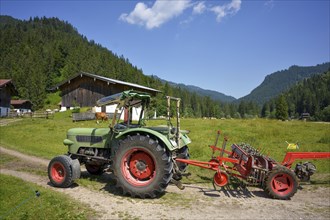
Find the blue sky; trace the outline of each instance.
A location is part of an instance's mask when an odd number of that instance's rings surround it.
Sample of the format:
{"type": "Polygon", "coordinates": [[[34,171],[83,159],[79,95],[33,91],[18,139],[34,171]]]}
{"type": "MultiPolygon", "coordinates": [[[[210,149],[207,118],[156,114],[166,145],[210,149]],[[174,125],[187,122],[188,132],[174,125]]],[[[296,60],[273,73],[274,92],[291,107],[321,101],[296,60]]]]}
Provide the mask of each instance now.
{"type": "Polygon", "coordinates": [[[175,82],[198,86],[207,89],[215,90],[238,98],[248,94],[263,81],[265,76],[279,70],[287,69],[292,65],[308,66],[330,61],[330,45],[329,22],[330,0],[306,0],[280,1],[272,0],[268,1],[234,0],[197,1],[193,0],[129,1],[29,1],[1,0],[1,15],[9,15],[19,19],[28,19],[35,16],[57,17],[70,23],[83,35],[117,54],[129,59],[132,64],[143,70],[146,75],[156,75],[164,79],[175,82]]]}

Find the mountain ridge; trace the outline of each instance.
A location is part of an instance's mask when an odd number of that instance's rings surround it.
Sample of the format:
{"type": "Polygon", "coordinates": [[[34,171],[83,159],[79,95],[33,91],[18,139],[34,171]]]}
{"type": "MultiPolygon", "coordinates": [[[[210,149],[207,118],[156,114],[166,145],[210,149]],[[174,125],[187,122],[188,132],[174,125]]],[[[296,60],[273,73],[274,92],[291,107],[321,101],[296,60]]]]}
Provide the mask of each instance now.
{"type": "Polygon", "coordinates": [[[253,101],[261,105],[280,94],[286,91],[299,82],[312,76],[316,74],[321,74],[329,70],[330,66],[330,62],[325,62],[325,63],[314,65],[316,66],[305,66],[291,65],[288,69],[277,71],[266,76],[261,84],[254,89],[247,95],[240,98],[236,100],[236,102],[245,101],[253,101]]]}
{"type": "Polygon", "coordinates": [[[244,96],[237,99],[234,97],[214,90],[204,89],[198,86],[194,85],[187,85],[183,83],[178,83],[166,80],[161,78],[156,75],[151,75],[158,79],[163,83],[167,83],[175,87],[179,87],[187,90],[191,92],[195,92],[199,94],[204,96],[208,96],[215,101],[240,103],[238,102],[244,101],[248,102],[251,101],[255,102],[260,106],[280,94],[290,89],[291,87],[305,79],[309,78],[314,75],[321,74],[325,72],[330,69],[330,62],[325,62],[321,64],[317,64],[313,66],[305,66],[293,65],[286,69],[277,71],[270,74],[266,75],[262,83],[255,88],[248,94],[244,96]]]}
{"type": "Polygon", "coordinates": [[[213,90],[205,89],[195,85],[187,85],[183,83],[177,83],[163,79],[159,77],[156,75],[151,75],[154,77],[158,79],[163,83],[167,83],[171,85],[171,86],[178,87],[182,89],[185,89],[191,92],[195,92],[199,94],[204,96],[208,96],[215,101],[227,102],[231,102],[237,100],[233,96],[227,95],[223,93],[213,90]]]}

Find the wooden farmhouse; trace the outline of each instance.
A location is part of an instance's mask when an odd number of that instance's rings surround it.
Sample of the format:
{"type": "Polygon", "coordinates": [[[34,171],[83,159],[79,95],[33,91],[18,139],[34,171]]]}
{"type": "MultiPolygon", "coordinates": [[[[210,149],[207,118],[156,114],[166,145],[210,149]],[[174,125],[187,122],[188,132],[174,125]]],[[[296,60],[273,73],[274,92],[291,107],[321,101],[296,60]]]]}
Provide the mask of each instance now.
{"type": "Polygon", "coordinates": [[[83,72],[79,72],[79,73],[71,77],[67,80],[57,85],[53,90],[60,90],[62,99],[61,106],[61,111],[75,107],[92,107],[96,105],[97,100],[106,96],[112,95],[124,91],[133,89],[137,91],[146,92],[152,95],[156,95],[156,93],[161,91],[155,89],[136,84],[113,79],[89,73],[83,72]]]}
{"type": "Polygon", "coordinates": [[[12,105],[15,111],[16,109],[17,113],[21,114],[29,112],[33,111],[32,110],[32,103],[28,100],[11,100],[11,107],[12,105]]]}
{"type": "Polygon", "coordinates": [[[0,79],[0,117],[5,117],[9,115],[10,109],[11,97],[13,96],[17,96],[18,94],[18,92],[15,87],[11,79],[0,79]]]}

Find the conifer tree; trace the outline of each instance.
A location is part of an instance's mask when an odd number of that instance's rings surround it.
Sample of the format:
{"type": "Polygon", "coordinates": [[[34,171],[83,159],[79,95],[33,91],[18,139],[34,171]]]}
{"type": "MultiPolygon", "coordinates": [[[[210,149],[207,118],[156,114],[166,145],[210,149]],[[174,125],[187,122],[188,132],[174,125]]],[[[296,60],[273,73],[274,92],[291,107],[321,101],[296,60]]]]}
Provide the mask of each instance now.
{"type": "Polygon", "coordinates": [[[284,96],[285,95],[281,95],[276,101],[276,112],[275,114],[277,119],[284,120],[288,119],[288,105],[284,96]]]}

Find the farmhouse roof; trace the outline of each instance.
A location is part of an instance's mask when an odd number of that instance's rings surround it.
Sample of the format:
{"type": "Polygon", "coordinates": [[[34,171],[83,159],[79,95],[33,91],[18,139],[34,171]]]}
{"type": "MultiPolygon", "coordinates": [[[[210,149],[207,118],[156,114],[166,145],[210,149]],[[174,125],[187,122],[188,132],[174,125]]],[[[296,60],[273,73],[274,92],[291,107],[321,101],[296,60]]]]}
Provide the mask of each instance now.
{"type": "Polygon", "coordinates": [[[12,100],[10,101],[11,105],[21,105],[25,103],[32,103],[28,100],[12,100]]]}
{"type": "Polygon", "coordinates": [[[11,82],[11,79],[0,79],[0,87],[2,87],[8,83],[11,82]]]}
{"type": "Polygon", "coordinates": [[[11,91],[12,95],[18,95],[18,92],[16,88],[11,79],[0,79],[0,90],[5,87],[9,86],[11,91]]]}
{"type": "Polygon", "coordinates": [[[126,82],[119,80],[114,79],[101,76],[98,75],[85,72],[80,72],[75,75],[72,76],[68,79],[60,83],[50,90],[56,90],[60,87],[67,83],[71,83],[69,82],[79,76],[85,76],[100,80],[108,83],[109,84],[120,84],[132,87],[134,89],[142,89],[153,92],[160,92],[162,91],[158,90],[148,87],[133,83],[126,82]]]}

